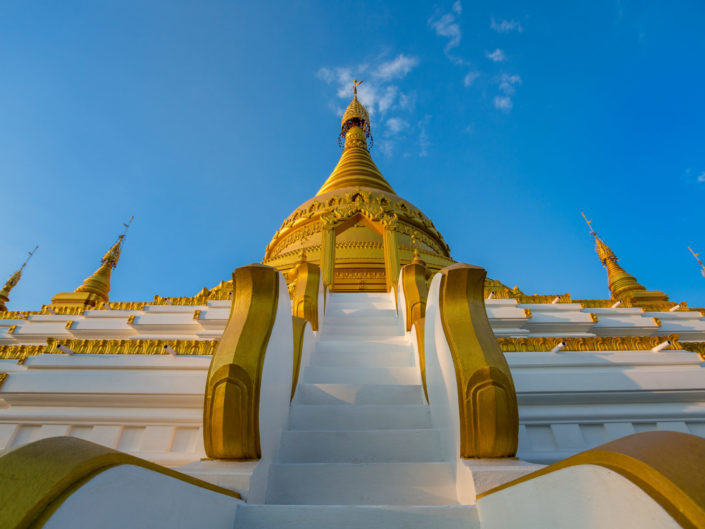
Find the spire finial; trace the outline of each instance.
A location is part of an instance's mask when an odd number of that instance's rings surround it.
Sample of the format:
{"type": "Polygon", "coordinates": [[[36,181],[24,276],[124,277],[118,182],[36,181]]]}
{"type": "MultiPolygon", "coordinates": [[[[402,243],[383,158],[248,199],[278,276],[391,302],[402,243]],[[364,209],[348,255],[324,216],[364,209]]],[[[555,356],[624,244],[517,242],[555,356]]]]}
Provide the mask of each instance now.
{"type": "Polygon", "coordinates": [[[691,253],[701,267],[702,268],[701,273],[705,278],[705,265],[699,258],[699,253],[695,253],[691,248],[689,245],[688,248],[691,253]]]}
{"type": "Polygon", "coordinates": [[[359,80],[361,81],[355,80],[353,82],[354,97],[358,96],[357,95],[357,90],[358,86],[364,83],[364,80],[359,80]]]}
{"type": "Polygon", "coordinates": [[[642,306],[657,303],[668,302],[668,296],[662,292],[658,291],[647,291],[643,285],[639,284],[635,277],[626,272],[618,263],[618,258],[610,248],[605,244],[592,227],[592,221],[587,219],[584,213],[580,212],[588,225],[591,234],[595,240],[595,249],[601,262],[607,271],[608,279],[608,286],[610,290],[612,299],[622,301],[627,300],[637,306],[642,306]]]}
{"type": "Polygon", "coordinates": [[[9,301],[9,293],[17,284],[21,278],[22,272],[38,248],[38,245],[35,245],[34,249],[28,253],[28,256],[21,266],[8,280],[0,292],[0,311],[7,311],[6,303],[9,301]]]}
{"type": "Polygon", "coordinates": [[[586,222],[590,231],[591,234],[596,237],[597,235],[596,233],[592,227],[592,220],[588,220],[584,212],[581,212],[581,214],[586,222]]]}

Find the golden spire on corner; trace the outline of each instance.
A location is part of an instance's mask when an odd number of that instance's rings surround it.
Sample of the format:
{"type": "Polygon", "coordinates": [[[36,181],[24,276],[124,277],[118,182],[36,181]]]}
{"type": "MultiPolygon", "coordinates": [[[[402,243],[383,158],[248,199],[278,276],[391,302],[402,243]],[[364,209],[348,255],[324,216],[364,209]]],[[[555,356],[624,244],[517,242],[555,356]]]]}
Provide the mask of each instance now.
{"type": "Polygon", "coordinates": [[[101,260],[101,266],[90,276],[83,281],[82,285],[77,288],[73,293],[60,293],[52,298],[52,305],[59,307],[80,307],[89,308],[109,303],[109,299],[111,272],[116,267],[120,257],[123,242],[126,234],[134,217],[130,217],[128,223],[124,224],[125,230],[106,253],[101,260]]]}
{"type": "Polygon", "coordinates": [[[595,240],[595,249],[601,262],[607,271],[608,275],[608,287],[611,293],[611,298],[618,301],[630,301],[633,305],[638,306],[667,302],[669,297],[661,291],[648,291],[643,285],[639,284],[635,277],[626,272],[618,263],[618,258],[610,248],[605,244],[592,227],[592,221],[587,219],[584,213],[580,212],[588,225],[591,234],[595,240]]]}
{"type": "Polygon", "coordinates": [[[353,187],[360,187],[376,189],[395,194],[392,188],[382,175],[372,159],[368,149],[367,138],[373,143],[371,132],[369,113],[365,107],[357,98],[357,88],[364,82],[355,80],[353,84],[353,97],[342,117],[339,138],[339,143],[344,142],[341,158],[331,174],[318,192],[316,196],[335,190],[353,187]]]}
{"type": "Polygon", "coordinates": [[[700,266],[701,268],[701,273],[705,278],[705,265],[699,258],[700,253],[696,253],[692,250],[690,246],[688,246],[688,249],[694,257],[700,266]]]}
{"type": "Polygon", "coordinates": [[[4,312],[7,311],[6,303],[9,301],[9,293],[18,283],[21,278],[23,269],[24,269],[38,248],[35,244],[35,247],[32,251],[28,252],[28,256],[25,261],[21,266],[8,280],[0,292],[0,312],[4,312]]]}

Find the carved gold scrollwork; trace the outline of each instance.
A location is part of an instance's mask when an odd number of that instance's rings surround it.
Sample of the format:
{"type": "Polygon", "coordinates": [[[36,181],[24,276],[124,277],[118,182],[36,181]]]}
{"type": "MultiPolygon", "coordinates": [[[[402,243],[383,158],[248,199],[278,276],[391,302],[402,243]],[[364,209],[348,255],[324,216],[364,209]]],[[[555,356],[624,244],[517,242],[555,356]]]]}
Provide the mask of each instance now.
{"type": "Polygon", "coordinates": [[[518,409],[515,389],[508,365],[498,345],[489,323],[484,302],[483,289],[486,272],[483,268],[463,264],[456,264],[441,270],[440,299],[440,313],[444,331],[454,363],[458,391],[460,423],[460,457],[469,458],[512,457],[516,452],[518,441],[518,409]]]}
{"type": "Polygon", "coordinates": [[[320,278],[320,268],[316,265],[312,263],[304,261],[299,261],[292,271],[290,275],[292,279],[293,291],[292,306],[293,316],[305,319],[310,322],[313,331],[318,331],[318,297],[320,278]]]}
{"type": "Polygon", "coordinates": [[[259,432],[259,402],[262,371],[266,351],[276,316],[278,297],[278,274],[275,269],[264,265],[253,264],[234,270],[233,279],[235,296],[227,325],[211,362],[206,385],[204,409],[204,444],[208,457],[222,459],[256,459],[261,456],[259,432]]]}
{"type": "Polygon", "coordinates": [[[293,329],[293,339],[294,351],[293,370],[291,396],[292,401],[294,396],[297,385],[301,362],[304,338],[304,333],[307,320],[300,317],[294,316],[292,317],[293,329]]]}
{"type": "Polygon", "coordinates": [[[428,400],[426,379],[424,338],[425,324],[425,312],[428,295],[428,289],[426,281],[427,270],[424,263],[416,255],[414,259],[410,264],[403,267],[401,272],[402,276],[402,285],[406,308],[406,330],[409,331],[415,325],[419,355],[419,360],[420,372],[425,395],[428,400]]]}

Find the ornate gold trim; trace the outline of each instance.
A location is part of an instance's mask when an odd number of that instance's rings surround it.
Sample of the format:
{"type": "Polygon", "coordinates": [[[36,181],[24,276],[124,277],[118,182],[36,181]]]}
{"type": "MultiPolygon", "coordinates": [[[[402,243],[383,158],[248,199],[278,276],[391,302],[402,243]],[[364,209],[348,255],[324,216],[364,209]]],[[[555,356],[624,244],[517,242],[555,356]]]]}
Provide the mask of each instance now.
{"type": "Polygon", "coordinates": [[[402,287],[404,292],[406,316],[405,328],[409,332],[414,325],[415,327],[419,357],[420,373],[425,395],[428,401],[425,365],[425,344],[424,340],[425,330],[425,311],[428,295],[428,287],[426,281],[427,270],[424,262],[420,260],[417,252],[412,263],[403,267],[401,271],[402,277],[402,287]]]}
{"type": "Polygon", "coordinates": [[[69,437],[53,437],[27,444],[0,457],[0,505],[0,526],[10,528],[41,527],[71,494],[83,485],[90,478],[110,468],[121,465],[132,465],[148,469],[202,488],[239,499],[240,495],[232,490],[226,489],[139,458],[81,439],[69,437]]]}
{"type": "Polygon", "coordinates": [[[460,458],[480,458],[511,457],[516,453],[518,442],[518,407],[512,376],[505,358],[498,345],[487,316],[483,295],[486,271],[482,268],[460,263],[441,270],[440,299],[440,313],[444,331],[454,362],[459,403],[460,425],[460,458]]]}
{"type": "Polygon", "coordinates": [[[319,326],[318,317],[318,297],[321,278],[320,268],[315,264],[305,261],[305,254],[303,254],[301,259],[294,267],[289,275],[291,283],[293,287],[292,294],[292,315],[304,319],[310,322],[313,331],[318,331],[319,326]]]}
{"type": "Polygon", "coordinates": [[[233,280],[235,296],[227,325],[210,364],[205,392],[204,415],[204,445],[208,457],[222,459],[236,459],[240,460],[257,459],[261,456],[259,433],[259,401],[262,370],[267,346],[276,317],[279,279],[277,270],[259,263],[235,269],[233,280]]]}
{"type": "Polygon", "coordinates": [[[292,317],[293,331],[293,351],[294,357],[292,381],[291,397],[292,401],[297,387],[301,362],[305,328],[307,320],[300,317],[294,316],[292,317]]]}
{"type": "Polygon", "coordinates": [[[668,431],[653,431],[633,434],[586,451],[478,495],[478,499],[512,487],[516,485],[565,468],[581,465],[598,465],[617,473],[643,490],[683,527],[696,529],[705,527],[705,474],[699,471],[705,464],[705,440],[694,435],[668,431]]]}
{"type": "Polygon", "coordinates": [[[566,343],[562,351],[638,351],[644,351],[651,350],[665,340],[670,340],[672,344],[669,349],[679,350],[684,348],[684,344],[678,343],[678,335],[670,335],[655,337],[657,336],[599,337],[562,338],[558,337],[497,338],[500,349],[505,353],[526,352],[542,352],[549,351],[562,342],[566,343]]]}
{"type": "Polygon", "coordinates": [[[213,354],[218,344],[218,340],[150,340],[146,339],[134,340],[119,340],[101,339],[97,340],[79,339],[63,339],[47,338],[47,345],[0,345],[0,359],[16,359],[22,364],[27,357],[42,354],[63,354],[58,345],[64,345],[76,354],[113,355],[167,355],[166,346],[171,347],[179,356],[186,355],[208,356],[213,354]]]}
{"type": "Polygon", "coordinates": [[[1,373],[0,374],[0,388],[1,388],[8,376],[8,373],[3,373],[5,372],[1,373]]]}

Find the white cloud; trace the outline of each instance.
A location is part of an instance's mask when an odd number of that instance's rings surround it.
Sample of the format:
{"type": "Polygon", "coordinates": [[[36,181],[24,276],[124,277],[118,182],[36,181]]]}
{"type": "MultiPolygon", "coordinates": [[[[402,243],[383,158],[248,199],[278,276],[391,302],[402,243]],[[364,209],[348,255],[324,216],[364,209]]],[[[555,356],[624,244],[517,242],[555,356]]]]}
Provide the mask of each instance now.
{"type": "Polygon", "coordinates": [[[388,129],[392,134],[396,134],[400,132],[408,127],[408,123],[402,119],[395,117],[393,117],[388,119],[386,124],[388,129]]]}
{"type": "Polygon", "coordinates": [[[462,36],[460,26],[457,22],[458,17],[462,11],[462,7],[459,0],[452,5],[452,11],[441,16],[435,15],[428,20],[428,24],[432,27],[438,36],[448,39],[445,49],[446,53],[453,48],[459,46],[462,36]]]}
{"type": "Polygon", "coordinates": [[[703,172],[697,177],[697,181],[703,183],[701,182],[705,182],[705,170],[704,172],[703,172]]]}
{"type": "Polygon", "coordinates": [[[505,73],[500,76],[499,84],[499,88],[504,94],[509,95],[513,95],[515,92],[515,85],[520,84],[522,81],[520,76],[516,74],[510,75],[505,73]]]}
{"type": "Polygon", "coordinates": [[[500,49],[498,48],[492,52],[485,52],[486,57],[494,62],[502,62],[506,60],[506,56],[505,53],[500,49]]]}
{"type": "Polygon", "coordinates": [[[468,87],[472,85],[476,79],[480,76],[480,72],[476,71],[469,71],[465,76],[463,82],[465,87],[468,87]]]}
{"type": "Polygon", "coordinates": [[[380,64],[374,74],[376,76],[382,79],[404,78],[411,70],[417,66],[419,61],[416,57],[400,54],[394,59],[380,64]]]}
{"type": "Polygon", "coordinates": [[[508,112],[512,109],[513,105],[511,98],[507,96],[496,96],[493,101],[495,108],[508,112]]]}
{"type": "Polygon", "coordinates": [[[523,31],[523,27],[521,25],[519,21],[513,20],[500,20],[498,23],[493,16],[492,18],[490,27],[494,30],[499,33],[506,33],[514,31],[521,32],[523,31]]]}

